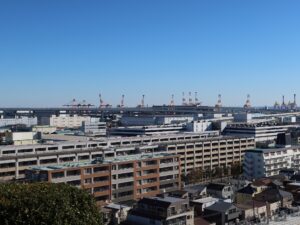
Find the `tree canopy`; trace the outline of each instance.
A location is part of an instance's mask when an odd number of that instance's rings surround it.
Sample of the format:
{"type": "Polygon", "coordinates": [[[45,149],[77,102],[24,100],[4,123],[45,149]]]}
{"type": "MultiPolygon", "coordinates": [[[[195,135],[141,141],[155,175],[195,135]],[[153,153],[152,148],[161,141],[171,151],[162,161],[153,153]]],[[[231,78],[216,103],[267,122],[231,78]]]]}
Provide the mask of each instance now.
{"type": "Polygon", "coordinates": [[[86,192],[75,187],[70,186],[66,184],[36,183],[25,184],[12,183],[0,184],[0,224],[3,225],[102,225],[102,220],[100,212],[92,196],[86,192]]]}

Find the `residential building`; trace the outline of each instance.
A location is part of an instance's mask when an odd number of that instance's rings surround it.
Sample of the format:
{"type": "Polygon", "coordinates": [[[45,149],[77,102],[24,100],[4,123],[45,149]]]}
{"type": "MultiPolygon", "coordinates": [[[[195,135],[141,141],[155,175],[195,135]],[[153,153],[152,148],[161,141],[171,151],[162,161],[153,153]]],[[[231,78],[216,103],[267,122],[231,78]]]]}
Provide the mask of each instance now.
{"type": "Polygon", "coordinates": [[[293,168],[299,171],[300,167],[300,146],[290,146],[292,147],[275,148],[261,149],[247,150],[245,154],[244,167],[244,176],[249,180],[257,179],[263,177],[267,177],[271,176],[278,175],[282,169],[288,169],[293,168]]]}
{"type": "Polygon", "coordinates": [[[207,187],[207,194],[213,197],[214,197],[222,199],[232,199],[233,195],[233,190],[231,186],[232,185],[222,184],[214,183],[210,183],[207,187]]]}
{"type": "Polygon", "coordinates": [[[177,198],[171,197],[153,197],[151,198],[147,197],[140,200],[135,208],[129,212],[127,222],[128,224],[145,225],[194,225],[194,213],[193,208],[190,207],[188,199],[177,198]]]}
{"type": "Polygon", "coordinates": [[[33,167],[26,171],[26,179],[33,181],[45,181],[55,183],[67,183],[81,188],[94,195],[96,201],[100,204],[111,202],[124,202],[154,196],[164,192],[171,192],[180,188],[180,181],[181,177],[180,162],[179,156],[171,154],[140,154],[130,156],[116,157],[112,159],[97,159],[89,163],[70,163],[53,166],[43,166],[33,167]]]}
{"type": "Polygon", "coordinates": [[[253,201],[242,204],[235,204],[235,205],[241,212],[241,219],[245,221],[253,221],[257,218],[266,218],[272,215],[267,214],[269,213],[268,208],[269,205],[265,202],[261,202],[252,200],[253,201]]]}
{"type": "Polygon", "coordinates": [[[93,141],[84,140],[64,141],[49,141],[43,144],[20,146],[0,146],[0,181],[24,178],[25,170],[33,166],[46,166],[56,164],[63,164],[67,162],[89,162],[99,157],[112,158],[118,156],[132,155],[142,153],[168,153],[180,155],[182,173],[186,174],[193,170],[198,168],[205,169],[212,169],[216,167],[224,166],[228,167],[234,163],[242,161],[246,150],[255,148],[255,142],[253,138],[248,138],[225,136],[221,136],[211,137],[204,134],[182,133],[184,134],[161,135],[121,138],[116,137],[112,138],[103,138],[93,141]]]}
{"type": "Polygon", "coordinates": [[[192,200],[201,199],[205,197],[207,197],[207,187],[204,185],[193,185],[195,186],[186,187],[185,186],[184,191],[188,192],[189,199],[192,200]]]}
{"type": "Polygon", "coordinates": [[[117,204],[113,203],[112,203],[102,207],[101,212],[102,212],[103,220],[104,225],[118,225],[126,221],[128,213],[131,209],[131,207],[124,205],[117,204]]]}
{"type": "Polygon", "coordinates": [[[293,198],[293,197],[292,193],[278,189],[279,188],[270,188],[265,190],[260,193],[256,194],[253,198],[253,200],[270,204],[274,204],[273,209],[271,209],[269,210],[274,212],[272,214],[280,207],[289,208],[292,206],[293,198]]]}
{"type": "Polygon", "coordinates": [[[204,219],[210,222],[214,222],[218,225],[235,225],[240,218],[241,214],[241,212],[234,204],[220,201],[221,202],[216,202],[216,203],[209,207],[205,208],[203,216],[204,219]]]}
{"type": "Polygon", "coordinates": [[[211,206],[220,201],[220,199],[211,197],[207,197],[203,198],[194,200],[191,201],[191,206],[195,207],[194,208],[195,214],[195,216],[202,216],[205,209],[211,206]]]}

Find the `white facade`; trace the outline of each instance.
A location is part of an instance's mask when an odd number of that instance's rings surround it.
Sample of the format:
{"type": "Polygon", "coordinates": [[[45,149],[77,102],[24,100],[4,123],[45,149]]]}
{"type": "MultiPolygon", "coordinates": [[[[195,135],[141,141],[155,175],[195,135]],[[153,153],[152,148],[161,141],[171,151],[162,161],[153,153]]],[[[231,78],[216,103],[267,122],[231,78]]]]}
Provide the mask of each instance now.
{"type": "Polygon", "coordinates": [[[300,126],[298,125],[274,125],[254,124],[231,124],[226,127],[225,132],[227,135],[242,136],[254,137],[256,142],[273,141],[277,139],[277,135],[280,133],[285,133],[287,132],[289,128],[296,128],[300,126]]]}
{"type": "Polygon", "coordinates": [[[271,149],[263,149],[249,150],[245,152],[244,161],[244,174],[247,179],[250,180],[277,175],[278,175],[281,169],[287,168],[291,168],[300,169],[300,146],[298,147],[275,148],[271,149]]]}
{"type": "Polygon", "coordinates": [[[6,133],[6,137],[5,137],[7,142],[10,142],[14,144],[15,145],[23,145],[36,144],[37,142],[37,133],[33,132],[8,132],[10,133],[6,133]]]}
{"type": "Polygon", "coordinates": [[[49,118],[49,124],[45,124],[48,125],[53,126],[59,128],[77,128],[81,127],[82,123],[82,122],[86,121],[86,122],[90,121],[91,118],[89,117],[85,117],[76,115],[70,116],[72,115],[60,115],[59,116],[53,115],[49,118]]]}
{"type": "Polygon", "coordinates": [[[202,133],[207,131],[211,131],[212,129],[212,122],[208,120],[201,120],[199,121],[194,121],[190,123],[188,123],[186,127],[187,127],[187,130],[193,132],[198,133],[202,133]]]}
{"type": "Polygon", "coordinates": [[[184,115],[180,116],[125,116],[121,118],[121,124],[124,126],[142,126],[159,125],[176,124],[192,122],[194,120],[194,116],[192,115],[184,115]]]}
{"type": "Polygon", "coordinates": [[[89,121],[84,121],[82,122],[82,126],[81,128],[84,133],[88,135],[101,136],[106,136],[107,130],[106,124],[105,122],[101,122],[100,123],[99,118],[91,118],[91,120],[89,121]]]}
{"type": "Polygon", "coordinates": [[[9,126],[22,124],[28,126],[26,127],[30,127],[36,125],[37,125],[37,118],[35,117],[21,117],[19,118],[0,118],[0,127],[4,127],[9,126]]]}

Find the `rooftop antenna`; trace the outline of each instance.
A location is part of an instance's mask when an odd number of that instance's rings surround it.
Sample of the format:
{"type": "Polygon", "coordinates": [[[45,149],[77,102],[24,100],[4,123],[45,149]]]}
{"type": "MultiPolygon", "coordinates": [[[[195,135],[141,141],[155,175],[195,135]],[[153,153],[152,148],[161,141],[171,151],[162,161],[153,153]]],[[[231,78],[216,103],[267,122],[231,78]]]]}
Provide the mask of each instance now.
{"type": "Polygon", "coordinates": [[[189,92],[189,105],[193,105],[192,94],[193,93],[189,92]]]}
{"type": "Polygon", "coordinates": [[[182,105],[186,105],[186,101],[185,94],[183,91],[182,96],[183,96],[182,101],[182,105]]]}

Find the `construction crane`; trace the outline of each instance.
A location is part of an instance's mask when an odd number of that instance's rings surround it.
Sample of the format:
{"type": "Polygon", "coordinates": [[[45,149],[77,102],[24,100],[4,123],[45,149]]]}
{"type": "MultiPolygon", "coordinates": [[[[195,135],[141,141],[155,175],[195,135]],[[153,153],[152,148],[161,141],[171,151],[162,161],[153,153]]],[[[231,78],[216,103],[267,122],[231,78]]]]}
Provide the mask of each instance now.
{"type": "Polygon", "coordinates": [[[75,98],[71,101],[72,102],[63,105],[64,107],[73,108],[77,108],[78,104],[75,98]]]}
{"type": "Polygon", "coordinates": [[[251,105],[250,96],[248,93],[246,102],[245,104],[244,107],[246,109],[251,108],[251,105]]]}
{"type": "Polygon", "coordinates": [[[125,95],[123,94],[122,96],[120,105],[119,105],[116,107],[123,108],[125,107],[125,95]]]}
{"type": "Polygon", "coordinates": [[[183,96],[182,99],[182,104],[183,106],[187,105],[185,96],[185,92],[183,92],[182,95],[183,96]]]}
{"type": "Polygon", "coordinates": [[[281,109],[285,110],[287,107],[285,101],[285,97],[283,94],[282,98],[282,102],[281,109]]]}
{"type": "Polygon", "coordinates": [[[221,108],[222,106],[222,97],[220,93],[218,96],[218,100],[216,105],[214,106],[217,108],[221,108]]]}
{"type": "Polygon", "coordinates": [[[140,108],[144,108],[145,106],[145,95],[142,95],[142,98],[141,103],[136,107],[140,108]]]}
{"type": "Polygon", "coordinates": [[[174,105],[175,107],[174,94],[171,95],[171,100],[169,106],[173,107],[174,105]]]}
{"type": "Polygon", "coordinates": [[[189,94],[189,105],[193,105],[192,93],[190,91],[189,94]]]}
{"type": "Polygon", "coordinates": [[[195,92],[195,97],[194,104],[197,105],[199,104],[198,93],[199,92],[195,92]]]}
{"type": "Polygon", "coordinates": [[[78,104],[78,107],[81,108],[89,108],[95,106],[93,104],[89,103],[85,100],[84,100],[78,104]]]}
{"type": "Polygon", "coordinates": [[[85,100],[84,100],[81,102],[77,102],[75,98],[71,101],[71,102],[64,105],[62,106],[75,109],[84,108],[89,108],[94,106],[93,104],[89,103],[85,100]]]}
{"type": "Polygon", "coordinates": [[[99,94],[100,106],[99,108],[110,108],[113,106],[109,104],[108,104],[103,101],[102,96],[103,95],[99,94]]]}

